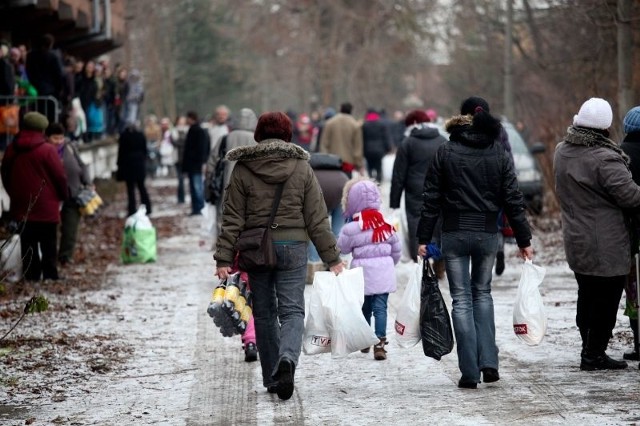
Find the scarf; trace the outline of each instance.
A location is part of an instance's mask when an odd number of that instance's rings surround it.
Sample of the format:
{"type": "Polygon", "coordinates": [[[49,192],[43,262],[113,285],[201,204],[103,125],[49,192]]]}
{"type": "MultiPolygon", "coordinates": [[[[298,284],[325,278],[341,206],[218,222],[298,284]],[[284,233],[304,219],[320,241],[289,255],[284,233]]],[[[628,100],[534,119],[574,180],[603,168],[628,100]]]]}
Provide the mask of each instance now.
{"type": "Polygon", "coordinates": [[[366,209],[353,215],[353,220],[358,222],[360,229],[363,230],[373,229],[372,242],[375,243],[379,243],[385,241],[391,237],[396,231],[393,225],[386,221],[384,217],[380,211],[372,209],[366,209]]]}
{"type": "Polygon", "coordinates": [[[570,126],[567,130],[567,134],[565,141],[570,144],[591,147],[603,147],[612,150],[620,155],[628,166],[630,162],[630,158],[614,141],[606,137],[601,133],[587,128],[574,126],[570,126]]]}
{"type": "Polygon", "coordinates": [[[60,159],[63,160],[64,154],[65,145],[64,143],[57,146],[56,145],[57,152],[59,156],[60,159]]]}

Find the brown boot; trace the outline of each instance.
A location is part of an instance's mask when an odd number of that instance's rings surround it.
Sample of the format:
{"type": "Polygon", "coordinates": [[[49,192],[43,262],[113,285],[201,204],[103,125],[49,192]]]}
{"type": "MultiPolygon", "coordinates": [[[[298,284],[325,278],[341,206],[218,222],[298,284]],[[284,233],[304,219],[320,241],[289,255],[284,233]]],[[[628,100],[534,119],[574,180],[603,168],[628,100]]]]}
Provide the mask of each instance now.
{"type": "Polygon", "coordinates": [[[387,358],[385,347],[386,344],[388,344],[385,337],[381,338],[380,337],[380,341],[378,344],[374,345],[374,359],[377,360],[386,360],[387,358]]]}

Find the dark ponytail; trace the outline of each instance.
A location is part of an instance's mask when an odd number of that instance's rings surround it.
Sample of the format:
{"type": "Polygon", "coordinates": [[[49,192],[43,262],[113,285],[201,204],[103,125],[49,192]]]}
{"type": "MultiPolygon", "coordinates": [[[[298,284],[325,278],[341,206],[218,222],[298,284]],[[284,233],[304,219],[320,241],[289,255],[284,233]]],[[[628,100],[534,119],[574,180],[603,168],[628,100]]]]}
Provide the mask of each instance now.
{"type": "Polygon", "coordinates": [[[485,111],[480,107],[475,110],[477,110],[473,116],[473,127],[481,132],[489,135],[493,138],[497,138],[499,136],[502,126],[500,120],[492,116],[489,112],[485,111]]]}

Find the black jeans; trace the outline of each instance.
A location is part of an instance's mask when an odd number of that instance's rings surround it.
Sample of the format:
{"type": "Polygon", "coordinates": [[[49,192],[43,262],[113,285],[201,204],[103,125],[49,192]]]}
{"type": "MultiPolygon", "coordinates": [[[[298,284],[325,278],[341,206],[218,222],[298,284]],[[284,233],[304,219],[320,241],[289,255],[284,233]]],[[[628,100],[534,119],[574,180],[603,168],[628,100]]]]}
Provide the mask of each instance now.
{"type": "Polygon", "coordinates": [[[136,180],[127,180],[126,183],[127,187],[128,203],[128,216],[133,215],[137,211],[137,207],[135,193],[135,188],[137,187],[140,194],[141,203],[145,205],[147,211],[147,215],[151,214],[151,204],[150,199],[144,184],[144,178],[136,180]]]}
{"type": "Polygon", "coordinates": [[[366,156],[367,165],[368,173],[370,177],[375,179],[378,183],[382,182],[382,160],[383,156],[374,155],[376,156],[366,156]]]}
{"type": "Polygon", "coordinates": [[[607,347],[617,320],[617,313],[625,282],[626,276],[603,277],[586,275],[574,273],[578,284],[578,296],[576,322],[583,338],[583,346],[587,352],[598,355],[604,353],[607,347]]]}
{"type": "Polygon", "coordinates": [[[56,242],[57,240],[57,223],[27,221],[20,236],[24,275],[27,280],[34,281],[39,281],[41,278],[46,279],[58,279],[56,242]],[[41,251],[42,257],[39,256],[41,251]]]}

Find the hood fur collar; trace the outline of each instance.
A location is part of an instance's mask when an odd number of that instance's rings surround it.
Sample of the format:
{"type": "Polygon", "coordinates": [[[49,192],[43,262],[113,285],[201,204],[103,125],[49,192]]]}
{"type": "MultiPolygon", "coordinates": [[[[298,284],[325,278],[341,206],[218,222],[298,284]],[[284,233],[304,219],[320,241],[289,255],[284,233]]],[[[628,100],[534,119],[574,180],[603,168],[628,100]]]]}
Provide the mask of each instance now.
{"type": "Polygon", "coordinates": [[[226,154],[226,159],[230,161],[250,161],[273,158],[274,159],[285,159],[289,158],[296,159],[300,159],[308,161],[310,157],[309,153],[297,145],[278,139],[267,139],[255,145],[238,147],[231,150],[226,154]]]}
{"type": "Polygon", "coordinates": [[[582,127],[570,126],[567,130],[567,134],[565,141],[570,144],[591,147],[601,147],[613,150],[621,156],[627,165],[630,163],[630,158],[614,141],[595,131],[582,127]]]}
{"type": "Polygon", "coordinates": [[[452,117],[445,122],[445,130],[451,134],[452,129],[456,127],[467,126],[471,126],[473,123],[473,116],[469,115],[458,115],[452,117]]]}

